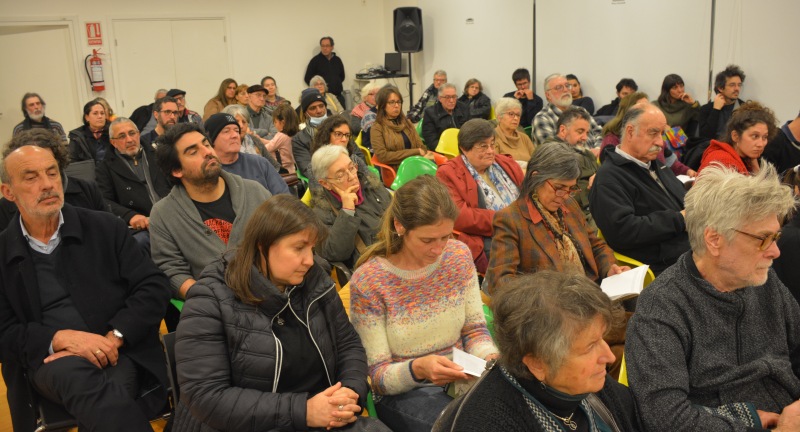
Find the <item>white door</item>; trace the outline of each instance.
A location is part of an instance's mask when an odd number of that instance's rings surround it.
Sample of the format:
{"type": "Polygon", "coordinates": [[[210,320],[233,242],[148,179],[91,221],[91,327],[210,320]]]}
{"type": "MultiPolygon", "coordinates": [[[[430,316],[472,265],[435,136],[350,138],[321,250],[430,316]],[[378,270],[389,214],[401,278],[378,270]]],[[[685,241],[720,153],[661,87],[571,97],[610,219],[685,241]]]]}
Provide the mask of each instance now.
{"type": "Polygon", "coordinates": [[[24,119],[21,109],[21,98],[27,92],[38,92],[46,103],[46,115],[62,124],[66,132],[80,125],[82,108],[76,89],[74,48],[69,25],[63,24],[29,24],[0,23],[0,51],[3,55],[3,61],[0,67],[0,133],[0,143],[5,143],[10,139],[14,126],[24,119]]]}
{"type": "Polygon", "coordinates": [[[129,114],[139,106],[151,103],[155,91],[159,88],[179,88],[186,91],[187,107],[202,114],[203,107],[208,100],[215,95],[222,80],[230,76],[231,72],[224,18],[202,19],[148,20],[113,20],[117,77],[119,77],[120,104],[124,113],[129,114]]]}

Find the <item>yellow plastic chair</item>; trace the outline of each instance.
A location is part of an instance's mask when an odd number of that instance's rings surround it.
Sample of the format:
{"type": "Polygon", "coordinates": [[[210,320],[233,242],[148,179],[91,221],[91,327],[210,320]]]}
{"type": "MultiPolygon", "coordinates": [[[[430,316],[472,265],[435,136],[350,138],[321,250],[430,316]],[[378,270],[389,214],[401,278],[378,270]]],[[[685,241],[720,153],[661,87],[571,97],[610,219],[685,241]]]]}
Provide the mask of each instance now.
{"type": "Polygon", "coordinates": [[[496,113],[494,107],[491,107],[489,118],[488,120],[496,120],[496,113]]]}
{"type": "Polygon", "coordinates": [[[363,131],[360,131],[358,135],[355,139],[354,141],[355,143],[358,147],[362,147],[362,135],[363,131]]]}
{"type": "MultiPolygon", "coordinates": [[[[614,255],[619,265],[626,265],[632,268],[638,267],[644,265],[643,263],[630,257],[624,255],[614,251],[614,255]]],[[[654,272],[649,268],[648,268],[643,284],[643,288],[648,286],[655,278],[654,272]]]]}
{"type": "Polygon", "coordinates": [[[305,192],[301,199],[302,202],[308,206],[311,207],[311,197],[310,188],[306,188],[305,192]]]}
{"type": "Polygon", "coordinates": [[[449,128],[442,132],[437,146],[435,150],[436,152],[444,155],[451,159],[459,155],[458,142],[458,135],[459,129],[455,128],[449,128]]]}
{"type": "Polygon", "coordinates": [[[620,383],[626,386],[629,386],[627,374],[626,360],[624,355],[623,353],[618,381],[620,383]]]}

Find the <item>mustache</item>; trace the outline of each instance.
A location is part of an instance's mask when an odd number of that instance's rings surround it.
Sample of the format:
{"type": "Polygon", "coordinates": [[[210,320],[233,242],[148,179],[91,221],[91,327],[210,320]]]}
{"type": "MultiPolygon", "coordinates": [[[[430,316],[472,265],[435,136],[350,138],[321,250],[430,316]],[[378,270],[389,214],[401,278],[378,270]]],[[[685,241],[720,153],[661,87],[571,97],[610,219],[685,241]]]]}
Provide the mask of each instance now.
{"type": "Polygon", "coordinates": [[[56,197],[60,198],[60,196],[57,191],[53,190],[45,192],[38,198],[37,203],[39,203],[50,198],[56,197]]]}
{"type": "Polygon", "coordinates": [[[660,152],[662,148],[654,145],[654,146],[651,147],[648,152],[660,152]]]}

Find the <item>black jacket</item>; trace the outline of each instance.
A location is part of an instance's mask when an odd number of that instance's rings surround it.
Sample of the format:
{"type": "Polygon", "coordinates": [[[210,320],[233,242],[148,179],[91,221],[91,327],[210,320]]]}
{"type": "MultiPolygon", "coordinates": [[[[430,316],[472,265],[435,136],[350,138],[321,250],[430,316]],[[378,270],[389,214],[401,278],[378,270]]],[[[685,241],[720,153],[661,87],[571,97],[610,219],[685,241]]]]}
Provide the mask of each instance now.
{"type": "MultiPolygon", "coordinates": [[[[158,335],[160,323],[165,313],[170,296],[169,281],[131,236],[123,222],[111,214],[78,208],[65,204],[62,210],[64,221],[61,231],[61,248],[59,268],[69,270],[61,272],[63,282],[80,314],[91,332],[102,335],[113,329],[118,329],[125,337],[125,344],[120,350],[157,379],[166,390],[167,384],[164,356],[158,335]]],[[[28,244],[22,233],[18,218],[14,218],[9,228],[0,234],[0,360],[3,377],[8,388],[8,398],[15,430],[31,430],[35,427],[31,411],[26,405],[28,388],[23,372],[35,371],[49,354],[50,344],[57,330],[41,324],[42,316],[36,273],[28,244]]]]}
{"type": "Polygon", "coordinates": [[[310,85],[310,80],[316,75],[322,76],[325,80],[329,92],[335,95],[341,95],[343,90],[343,82],[345,78],[345,73],[343,63],[336,53],[332,53],[332,57],[328,60],[321,52],[311,59],[307,67],[304,78],[305,83],[310,85]]]}
{"type": "MultiPolygon", "coordinates": [[[[64,186],[64,202],[78,208],[79,207],[99,211],[109,211],[101,192],[96,183],[73,177],[61,177],[65,179],[64,186]]],[[[16,218],[18,211],[16,204],[3,198],[0,198],[0,232],[8,227],[12,220],[17,220],[16,218]]]]}
{"type": "Polygon", "coordinates": [[[615,116],[617,113],[619,107],[620,99],[621,98],[617,97],[608,104],[601,107],[597,111],[594,115],[597,116],[615,116]]]}
{"type": "MultiPolygon", "coordinates": [[[[516,99],[522,104],[522,110],[520,122],[520,127],[526,127],[532,125],[532,121],[536,114],[543,109],[544,105],[543,99],[534,93],[534,99],[532,100],[526,98],[522,99],[516,99]]],[[[515,98],[515,92],[510,92],[503,95],[506,97],[515,98]]]]}
{"type": "Polygon", "coordinates": [[[800,303],[800,212],[794,214],[793,219],[782,228],[782,236],[777,242],[781,254],[773,263],[773,267],[779,278],[787,287],[796,300],[800,303]]]}
{"type": "Polygon", "coordinates": [[[680,255],[690,249],[684,218],[679,212],[684,208],[685,188],[670,169],[656,160],[651,162],[660,180],[669,193],[665,192],[644,168],[615,152],[609,152],[606,159],[597,171],[596,178],[589,194],[590,209],[597,226],[613,250],[650,265],[656,273],[675,263],[680,255]]]}
{"type": "MultiPolygon", "coordinates": [[[[699,134],[700,137],[708,139],[720,139],[720,135],[724,133],[724,126],[721,131],[719,128],[719,119],[720,111],[713,108],[714,101],[713,99],[706,104],[700,107],[698,112],[699,134]]],[[[739,98],[738,103],[740,105],[746,103],[739,98]]]]}
{"type": "Polygon", "coordinates": [[[438,100],[435,104],[429,107],[424,110],[422,132],[422,137],[426,145],[430,150],[434,151],[437,147],[440,136],[445,129],[452,128],[460,128],[464,123],[470,119],[470,114],[468,106],[458,100],[452,114],[448,114],[438,100]]]}
{"type": "Polygon", "coordinates": [[[310,335],[319,348],[326,370],[314,370],[307,373],[326,374],[330,386],[338,382],[358,393],[363,404],[368,390],[366,354],[359,337],[350,323],[333,283],[324,270],[315,265],[307,272],[302,285],[287,287],[286,294],[282,293],[254,267],[251,273],[251,289],[256,296],[265,299],[259,306],[243,304],[224,283],[225,261],[233,257],[231,252],[209,265],[189,292],[178,329],[175,349],[181,397],[173,426],[173,432],[224,430],[239,431],[306,430],[306,402],[312,395],[305,393],[274,393],[281,368],[282,347],[272,331],[276,315],[285,309],[291,298],[295,310],[301,309],[304,313],[297,315],[307,322],[310,335]]]}
{"type": "Polygon", "coordinates": [[[97,154],[96,147],[98,140],[105,149],[107,155],[112,148],[109,137],[108,125],[107,124],[99,140],[94,138],[92,134],[89,130],[88,126],[84,126],[71,130],[68,135],[69,143],[68,148],[71,162],[76,162],[86,160],[95,160],[97,163],[97,154]]]}
{"type": "Polygon", "coordinates": [[[490,97],[481,92],[471,99],[464,93],[458,100],[466,105],[469,110],[469,119],[479,118],[488,120],[490,116],[492,107],[490,97]]]}
{"type": "Polygon", "coordinates": [[[775,137],[768,144],[765,148],[762,157],[767,161],[773,164],[780,174],[800,164],[800,147],[792,141],[795,141],[787,135],[786,126],[783,128],[779,129],[775,137]]]}
{"type": "MultiPolygon", "coordinates": [[[[139,179],[130,167],[125,159],[112,149],[108,151],[105,159],[97,163],[96,172],[96,180],[112,213],[129,223],[131,218],[139,214],[149,217],[153,203],[148,191],[146,182],[139,179]]],[[[157,165],[154,151],[151,146],[142,146],[144,157],[146,157],[150,176],[155,192],[162,198],[168,195],[172,188],[157,165]]]]}
{"type": "Polygon", "coordinates": [[[153,116],[154,105],[155,103],[150,104],[141,106],[134,110],[130,116],[130,120],[134,122],[140,132],[144,129],[150,120],[153,116]]]}

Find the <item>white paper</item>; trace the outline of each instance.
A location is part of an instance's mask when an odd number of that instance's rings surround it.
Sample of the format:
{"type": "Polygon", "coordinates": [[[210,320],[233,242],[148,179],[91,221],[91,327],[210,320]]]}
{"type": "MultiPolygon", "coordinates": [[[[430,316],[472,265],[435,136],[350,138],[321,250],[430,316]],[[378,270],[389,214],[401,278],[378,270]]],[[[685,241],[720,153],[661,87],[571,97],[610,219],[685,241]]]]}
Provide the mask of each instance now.
{"type": "Polygon", "coordinates": [[[480,377],[485,369],[486,361],[476,356],[472,355],[454,347],[453,350],[453,362],[464,368],[463,372],[472,376],[480,377]]]}
{"type": "Polygon", "coordinates": [[[601,283],[601,288],[609,297],[613,299],[630,294],[637,294],[641,292],[646,274],[649,267],[648,265],[642,265],[631,270],[603,279],[601,283]]]}
{"type": "Polygon", "coordinates": [[[695,181],[695,179],[687,175],[676,175],[677,179],[681,181],[682,183],[686,184],[687,182],[691,182],[695,181]]]}

